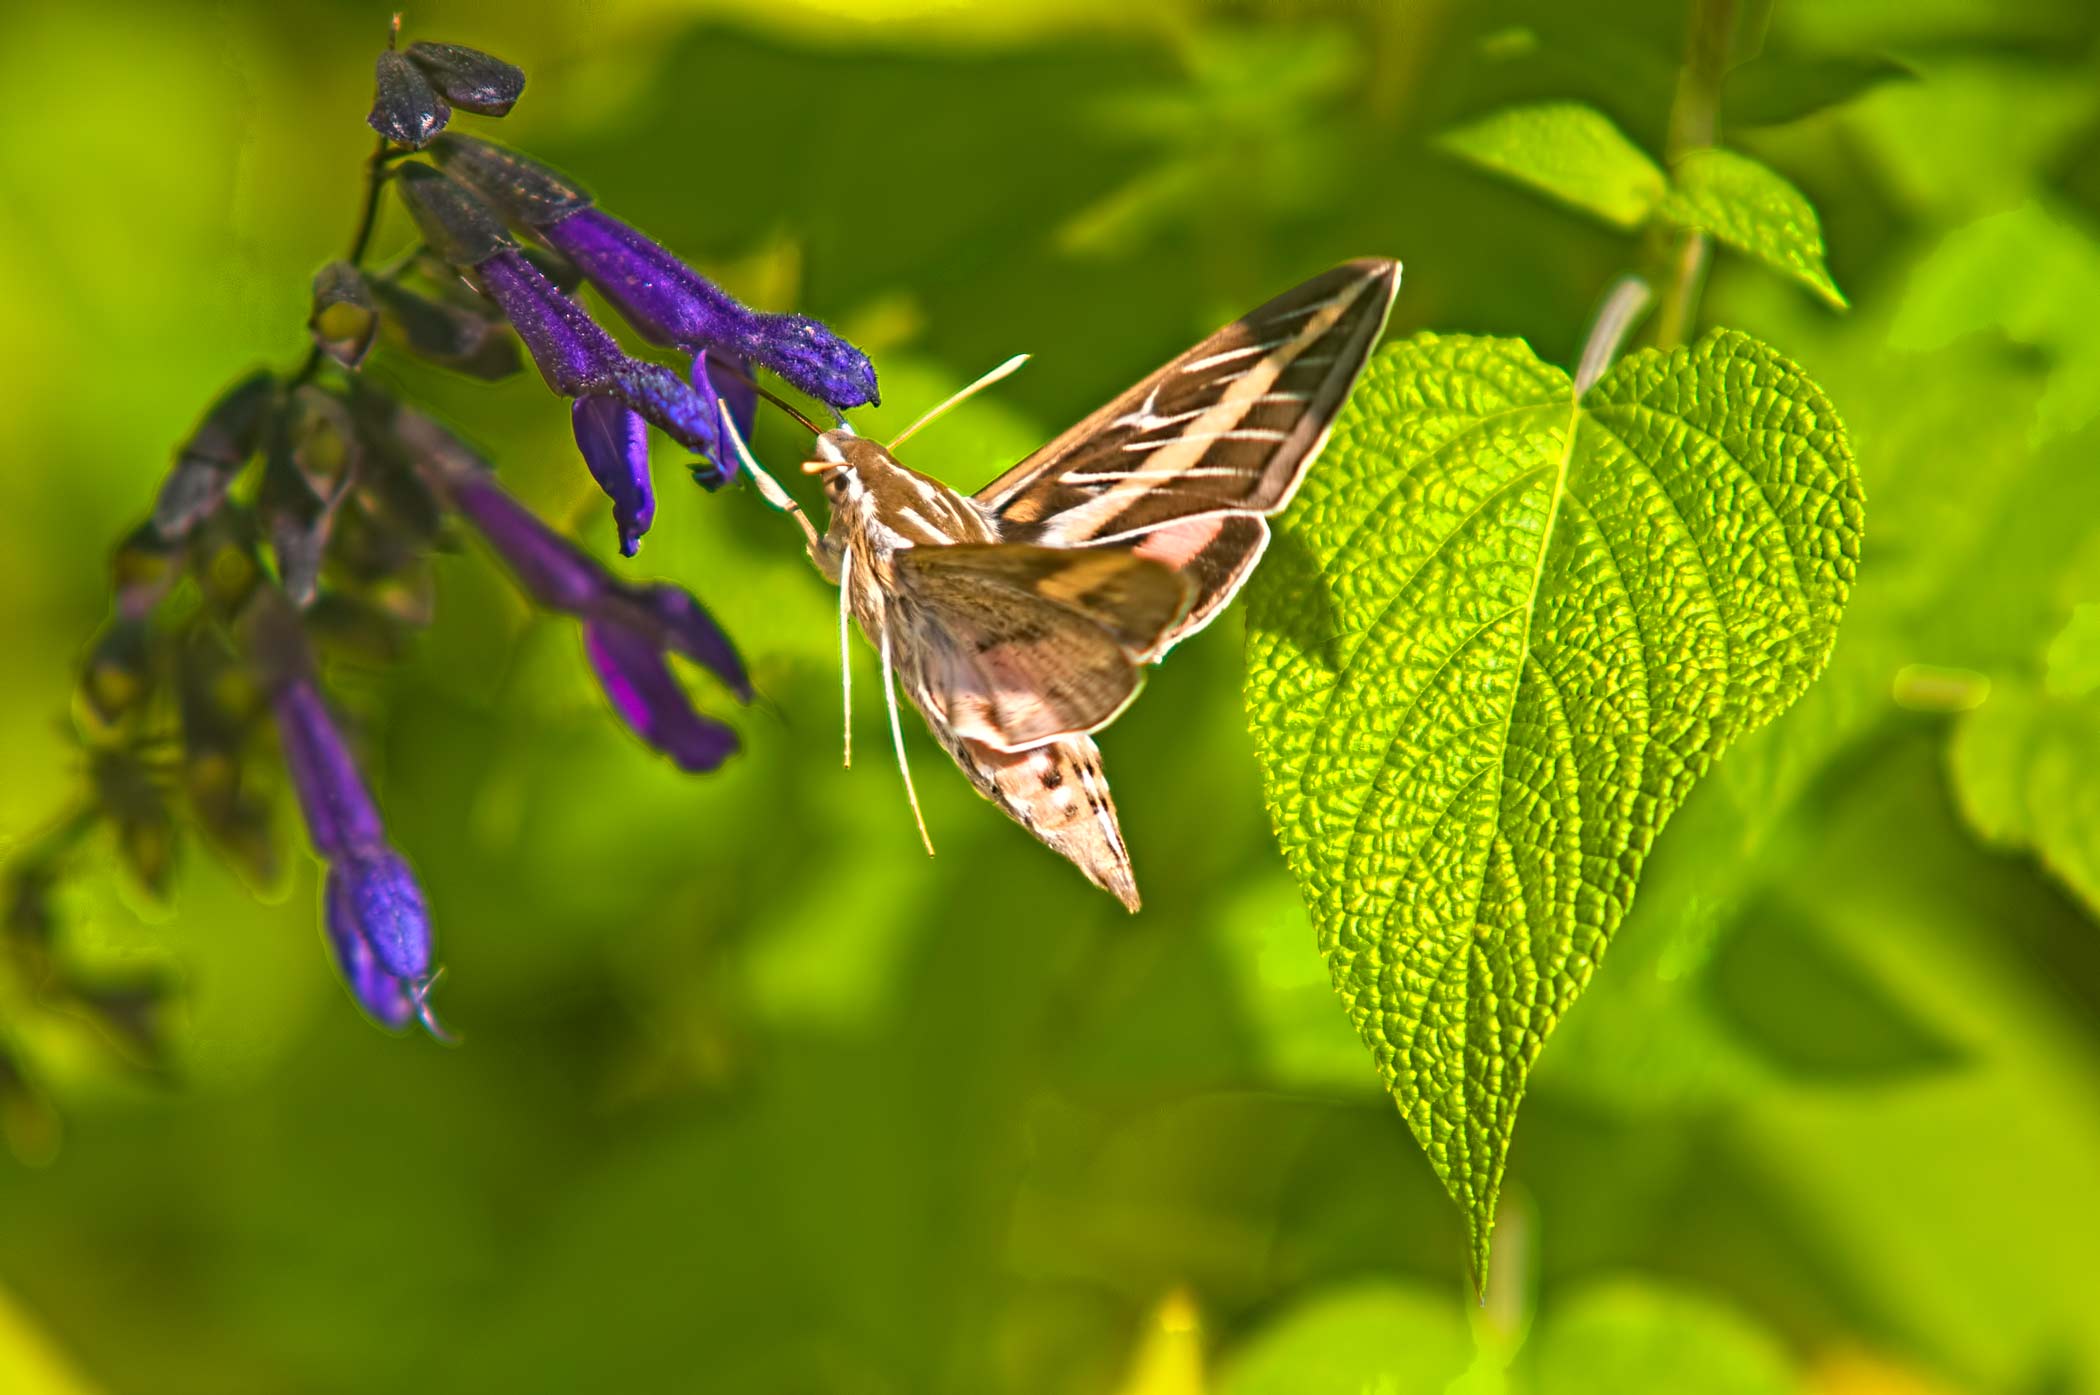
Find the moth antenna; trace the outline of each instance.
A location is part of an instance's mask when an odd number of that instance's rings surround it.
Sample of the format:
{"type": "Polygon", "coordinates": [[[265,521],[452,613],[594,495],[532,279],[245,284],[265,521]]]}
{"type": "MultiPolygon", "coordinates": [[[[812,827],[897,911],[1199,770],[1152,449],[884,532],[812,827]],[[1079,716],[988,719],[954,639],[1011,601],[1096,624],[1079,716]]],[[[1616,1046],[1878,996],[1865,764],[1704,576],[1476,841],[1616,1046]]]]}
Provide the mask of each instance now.
{"type": "Polygon", "coordinates": [[[852,713],[849,611],[852,554],[850,545],[842,550],[839,575],[839,629],[844,727],[844,767],[851,767],[851,721],[852,713]]]}
{"type": "Polygon", "coordinates": [[[892,665],[889,629],[885,622],[880,645],[881,663],[889,718],[896,754],[913,814],[924,845],[930,857],[935,853],[915,791],[905,751],[898,711],[892,665]]]}
{"type": "Polygon", "coordinates": [[[820,547],[820,536],[801,508],[776,480],[760,466],[739,432],[725,400],[718,396],[716,400],[721,422],[743,469],[750,475],[762,497],[774,507],[791,515],[805,533],[806,541],[813,552],[820,547]]]}
{"type": "Polygon", "coordinates": [[[888,445],[893,450],[926,425],[978,392],[995,384],[1019,369],[1030,359],[1029,353],[1015,355],[958,391],[923,415],[888,445]]]}

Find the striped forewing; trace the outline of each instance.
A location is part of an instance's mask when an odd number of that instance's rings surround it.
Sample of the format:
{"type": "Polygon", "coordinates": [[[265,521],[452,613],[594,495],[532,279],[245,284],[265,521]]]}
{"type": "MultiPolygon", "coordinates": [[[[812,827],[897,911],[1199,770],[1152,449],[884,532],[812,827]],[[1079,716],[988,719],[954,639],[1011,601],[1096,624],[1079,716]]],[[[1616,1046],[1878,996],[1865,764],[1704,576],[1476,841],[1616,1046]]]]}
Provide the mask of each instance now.
{"type": "MultiPolygon", "coordinates": [[[[1365,259],[1341,265],[1285,293],[1194,346],[977,493],[1004,540],[1056,546],[1085,546],[1124,540],[1202,518],[1271,514],[1287,503],[1319,449],[1382,329],[1399,283],[1399,265],[1386,259],[1365,259]]],[[[1237,529],[1225,538],[1247,544],[1257,557],[1267,530],[1237,529]]],[[[1207,535],[1197,553],[1220,541],[1207,535]]],[[[1220,568],[1244,576],[1245,566],[1220,568]]]]}

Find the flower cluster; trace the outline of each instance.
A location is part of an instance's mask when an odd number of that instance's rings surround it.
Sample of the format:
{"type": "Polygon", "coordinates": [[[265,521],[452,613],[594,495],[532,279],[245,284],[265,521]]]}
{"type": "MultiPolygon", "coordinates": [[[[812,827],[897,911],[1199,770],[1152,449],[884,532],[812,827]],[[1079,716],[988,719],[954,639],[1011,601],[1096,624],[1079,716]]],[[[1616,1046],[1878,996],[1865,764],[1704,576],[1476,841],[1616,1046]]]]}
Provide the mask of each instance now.
{"type": "MultiPolygon", "coordinates": [[[[307,359],[292,372],[255,372],[224,391],[177,453],[150,515],[115,550],[113,615],[82,666],[79,709],[86,786],[77,810],[12,858],[5,881],[0,964],[44,998],[88,1012],[125,1040],[148,1044],[160,984],[85,978],[65,970],[54,903],[67,860],[88,835],[105,827],[139,882],[157,896],[169,887],[187,824],[258,885],[278,878],[272,768],[282,768],[325,871],[322,922],[338,974],[363,1013],[389,1031],[436,1023],[429,997],[439,970],[431,913],[411,865],[393,843],[324,682],[336,665],[397,658],[432,611],[432,556],[459,525],[479,535],[536,605],[580,621],[583,649],[616,714],[645,741],[688,772],[712,771],[738,749],[734,729],[697,711],[672,666],[672,655],[704,671],[741,702],[753,691],[731,641],[684,588],[623,580],[526,509],[459,438],[361,373],[375,352],[492,380],[532,365],[568,406],[576,449],[610,502],[622,553],[633,556],[657,509],[648,463],[651,427],[697,455],[694,477],[713,488],[735,477],[735,457],[722,449],[724,409],[748,433],[761,368],[839,412],[877,399],[868,358],[818,321],[746,308],[643,234],[602,212],[577,184],[521,154],[447,129],[457,112],[501,117],[521,96],[524,74],[500,59],[452,44],[390,45],[377,63],[367,197],[350,252],[314,276],[307,359]],[[368,259],[378,205],[391,190],[411,216],[420,240],[376,271],[368,259]],[[586,281],[644,340],[679,354],[677,367],[628,354],[576,298],[586,281]]],[[[0,1112],[28,1091],[26,1071],[0,1050],[0,1112]]]]}

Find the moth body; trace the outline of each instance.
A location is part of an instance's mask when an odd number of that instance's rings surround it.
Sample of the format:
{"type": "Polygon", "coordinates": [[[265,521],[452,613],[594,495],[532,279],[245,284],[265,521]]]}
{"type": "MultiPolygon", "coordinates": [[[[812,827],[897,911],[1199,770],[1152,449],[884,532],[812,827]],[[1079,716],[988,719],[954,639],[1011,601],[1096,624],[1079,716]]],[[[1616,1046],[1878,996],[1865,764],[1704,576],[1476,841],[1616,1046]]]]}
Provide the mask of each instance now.
{"type": "Polygon", "coordinates": [[[1381,333],[1399,284],[1398,262],[1367,258],[1331,269],[1214,333],[970,496],[904,466],[888,448],[842,429],[821,433],[805,470],[821,478],[831,513],[826,533],[811,539],[813,561],[841,590],[842,617],[849,613],[941,744],[979,791],[1134,912],[1139,897],[1093,734],[1137,696],[1146,667],[1214,617],[1250,575],[1271,536],[1267,520],[1295,494],[1381,333]]]}

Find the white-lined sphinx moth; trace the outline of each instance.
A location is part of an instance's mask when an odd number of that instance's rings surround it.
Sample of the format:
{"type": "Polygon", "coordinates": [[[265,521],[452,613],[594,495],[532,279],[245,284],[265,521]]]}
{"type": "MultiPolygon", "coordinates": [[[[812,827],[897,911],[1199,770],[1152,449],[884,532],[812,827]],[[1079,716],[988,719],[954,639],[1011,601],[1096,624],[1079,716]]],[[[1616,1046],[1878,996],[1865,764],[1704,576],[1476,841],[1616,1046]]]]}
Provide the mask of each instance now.
{"type": "Polygon", "coordinates": [[[811,554],[861,628],[940,742],[979,791],[1134,912],[1140,899],[1092,734],[1136,697],[1144,666],[1209,622],[1245,582],[1269,541],[1268,517],[1290,502],[1383,329],[1400,280],[1398,262],[1368,258],[1333,268],[1217,331],[970,496],[904,467],[887,448],[842,429],[821,433],[806,470],[821,477],[831,513],[827,532],[809,535],[811,554]]]}

